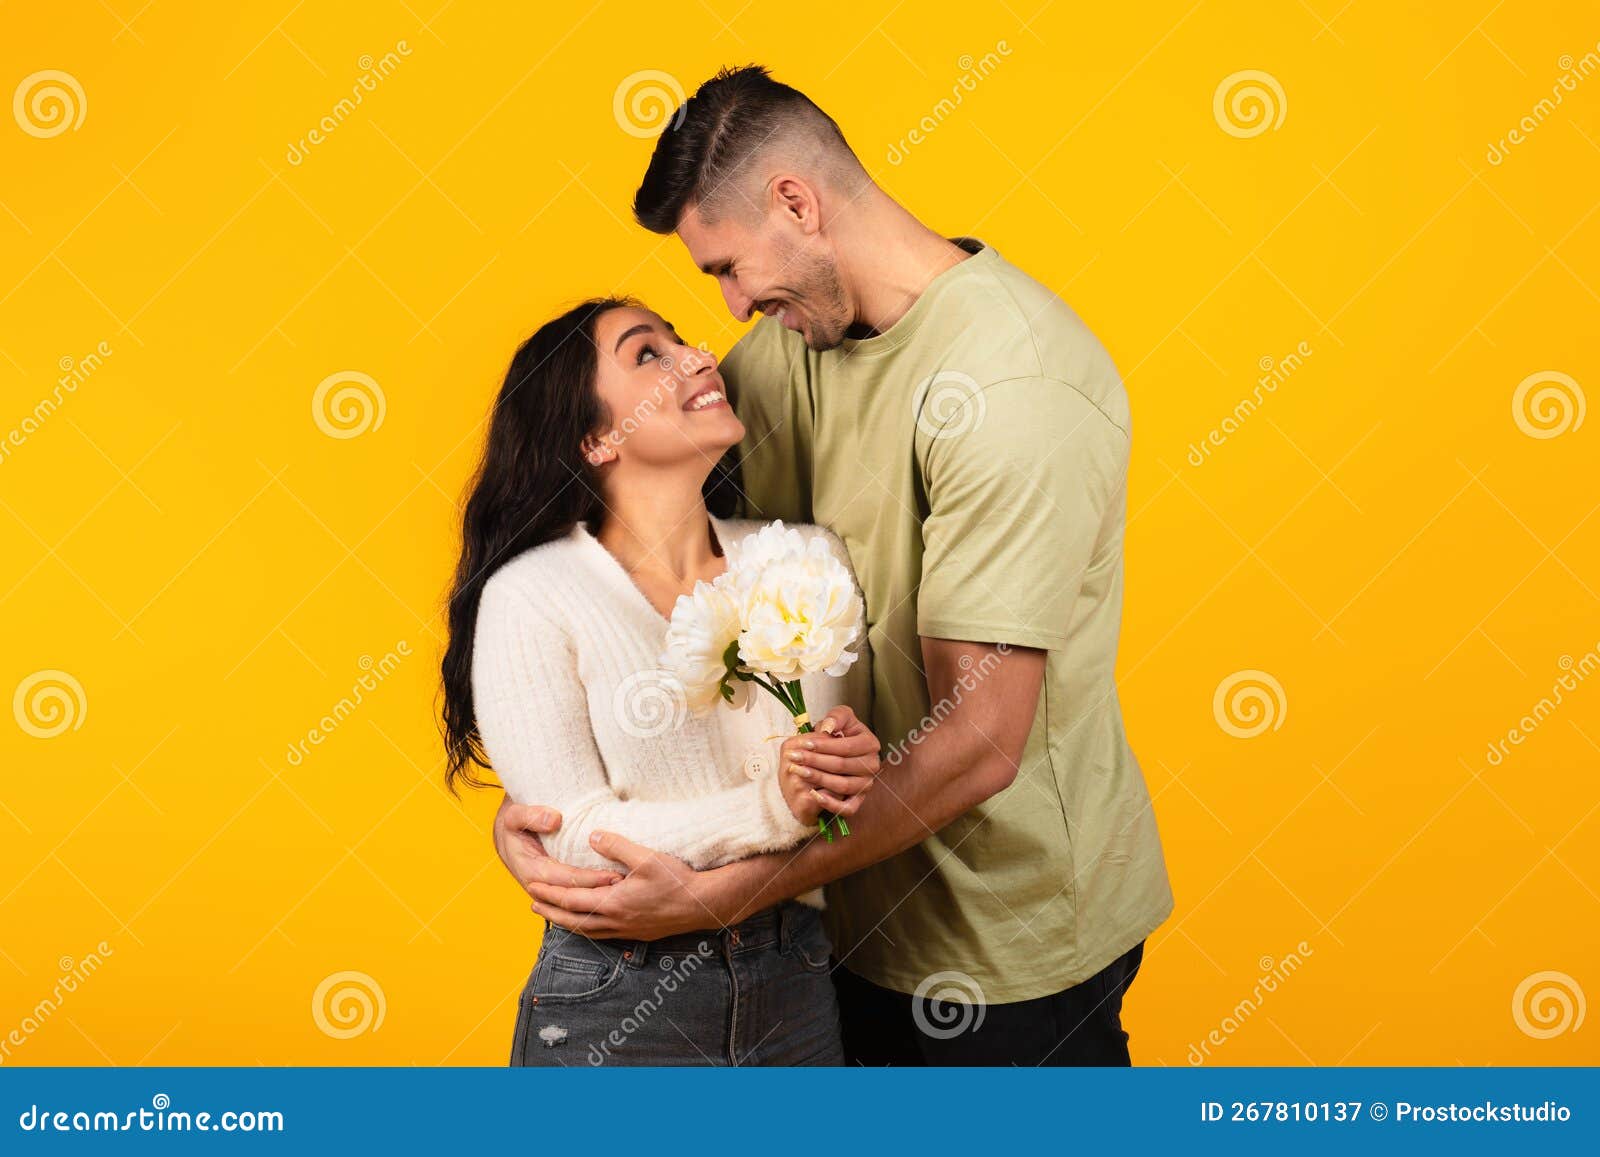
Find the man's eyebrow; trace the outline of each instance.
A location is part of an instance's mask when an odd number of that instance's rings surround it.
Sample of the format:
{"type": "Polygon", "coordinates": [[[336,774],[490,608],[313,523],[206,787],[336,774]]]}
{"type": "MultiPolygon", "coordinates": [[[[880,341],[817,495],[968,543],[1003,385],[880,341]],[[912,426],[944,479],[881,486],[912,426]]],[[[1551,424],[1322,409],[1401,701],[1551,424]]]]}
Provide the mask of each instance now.
{"type": "Polygon", "coordinates": [[[623,343],[631,337],[641,334],[646,334],[652,331],[653,326],[647,323],[641,323],[626,330],[618,337],[613,353],[619,351],[623,343]]]}
{"type": "Polygon", "coordinates": [[[699,267],[703,273],[714,276],[729,271],[731,267],[731,259],[723,258],[702,263],[699,267]]]}

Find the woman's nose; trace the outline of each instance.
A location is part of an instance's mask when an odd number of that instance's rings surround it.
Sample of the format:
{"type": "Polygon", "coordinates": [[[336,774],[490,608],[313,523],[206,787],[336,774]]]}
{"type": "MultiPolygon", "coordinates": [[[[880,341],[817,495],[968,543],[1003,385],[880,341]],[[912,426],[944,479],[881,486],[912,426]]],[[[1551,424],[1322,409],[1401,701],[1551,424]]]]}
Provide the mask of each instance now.
{"type": "Polygon", "coordinates": [[[692,376],[711,371],[717,366],[718,362],[715,354],[710,350],[692,346],[682,346],[683,352],[679,359],[679,363],[685,376],[692,376]]]}

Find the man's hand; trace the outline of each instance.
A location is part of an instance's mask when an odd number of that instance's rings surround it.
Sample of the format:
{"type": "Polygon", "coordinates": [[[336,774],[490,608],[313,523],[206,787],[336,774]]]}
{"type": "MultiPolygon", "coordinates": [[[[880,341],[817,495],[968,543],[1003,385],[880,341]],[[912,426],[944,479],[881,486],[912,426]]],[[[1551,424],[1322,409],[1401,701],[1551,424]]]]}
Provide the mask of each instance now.
{"type": "Polygon", "coordinates": [[[497,853],[507,869],[526,891],[534,882],[560,882],[572,887],[592,888],[613,885],[622,878],[618,873],[570,866],[551,859],[544,849],[541,836],[560,830],[561,814],[552,808],[516,804],[506,795],[497,813],[493,827],[493,838],[497,853]]]}
{"type": "MultiPolygon", "coordinates": [[[[537,834],[557,829],[560,817],[534,814],[551,810],[504,807],[495,831],[502,858],[536,902],[535,910],[551,922],[592,937],[651,939],[683,932],[726,927],[758,911],[907,849],[1013,783],[1040,700],[1046,654],[1045,650],[928,638],[922,640],[924,668],[935,704],[951,697],[957,704],[909,757],[888,770],[894,781],[865,804],[853,837],[831,843],[812,839],[798,849],[752,857],[703,872],[611,833],[595,832],[590,843],[603,856],[628,868],[622,881],[599,887],[605,875],[556,864],[545,856],[537,834]],[[953,689],[972,669],[987,672],[981,683],[958,698],[953,689]]],[[[849,798],[860,807],[861,792],[849,798]]],[[[835,774],[820,765],[812,770],[835,774]]]]}
{"type": "Polygon", "coordinates": [[[612,833],[596,832],[590,842],[598,853],[627,867],[627,874],[570,866],[549,858],[540,836],[560,830],[561,814],[549,807],[515,804],[506,796],[498,810],[493,828],[495,848],[502,862],[534,901],[533,910],[550,922],[594,938],[652,939],[681,932],[724,925],[699,896],[709,891],[699,886],[696,873],[679,859],[645,848],[612,833]]]}
{"type": "Polygon", "coordinates": [[[642,846],[614,833],[594,832],[590,844],[599,854],[628,868],[626,877],[608,888],[532,881],[525,886],[534,900],[532,910],[550,922],[591,938],[651,940],[684,932],[723,927],[726,923],[709,904],[703,882],[709,874],[698,873],[677,858],[642,846]]]}

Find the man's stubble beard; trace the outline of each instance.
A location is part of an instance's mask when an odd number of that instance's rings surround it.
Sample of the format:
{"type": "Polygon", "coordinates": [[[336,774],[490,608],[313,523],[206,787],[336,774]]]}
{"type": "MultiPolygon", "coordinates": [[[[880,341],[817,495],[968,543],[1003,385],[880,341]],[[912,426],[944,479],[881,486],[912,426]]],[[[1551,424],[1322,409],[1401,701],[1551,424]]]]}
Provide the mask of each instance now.
{"type": "Polygon", "coordinates": [[[796,297],[804,310],[810,333],[803,335],[809,349],[816,352],[825,352],[838,347],[844,341],[852,321],[838,270],[832,261],[822,254],[791,254],[790,266],[795,272],[796,297]]]}

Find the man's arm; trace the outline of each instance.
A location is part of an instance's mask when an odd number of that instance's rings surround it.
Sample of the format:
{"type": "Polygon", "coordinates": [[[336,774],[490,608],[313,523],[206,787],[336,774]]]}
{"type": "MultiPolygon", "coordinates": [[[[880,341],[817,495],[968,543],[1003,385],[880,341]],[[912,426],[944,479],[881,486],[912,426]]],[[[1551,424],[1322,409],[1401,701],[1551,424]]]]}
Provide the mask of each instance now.
{"type": "Polygon", "coordinates": [[[1047,651],[931,638],[922,638],[923,665],[934,703],[949,702],[953,708],[896,766],[880,771],[877,789],[863,801],[849,838],[834,843],[812,840],[796,855],[763,855],[703,874],[701,899],[729,923],[895,855],[919,843],[1014,782],[1036,713],[1047,651]],[[956,686],[973,671],[994,669],[955,703],[956,686]]]}
{"type": "Polygon", "coordinates": [[[918,843],[1013,782],[1037,709],[1047,653],[1043,650],[926,638],[922,640],[924,667],[933,701],[952,704],[948,715],[908,750],[908,757],[877,775],[878,789],[862,800],[851,826],[852,835],[830,842],[814,839],[796,851],[765,854],[697,874],[680,862],[608,833],[595,833],[594,846],[598,852],[627,866],[629,873],[620,883],[598,888],[558,884],[559,869],[526,885],[538,913],[550,921],[594,937],[650,938],[736,922],[755,912],[894,855],[918,843]],[[990,671],[970,691],[973,669],[990,671]]]}
{"type": "Polygon", "coordinates": [[[1013,782],[1036,713],[1048,650],[1065,644],[1085,573],[1121,543],[1118,538],[1130,444],[1124,416],[1061,379],[1024,376],[992,383],[951,413],[936,431],[918,426],[917,455],[928,493],[917,614],[930,702],[936,705],[962,687],[959,704],[898,764],[879,775],[883,788],[863,803],[849,839],[806,845],[799,853],[754,858],[698,875],[627,841],[598,832],[597,850],[632,870],[621,883],[601,890],[528,887],[546,917],[594,935],[644,935],[642,928],[676,931],[705,927],[708,913],[724,923],[872,863],[918,842],[1013,782]],[[975,688],[962,681],[993,652],[1003,660],[975,688]]]}

